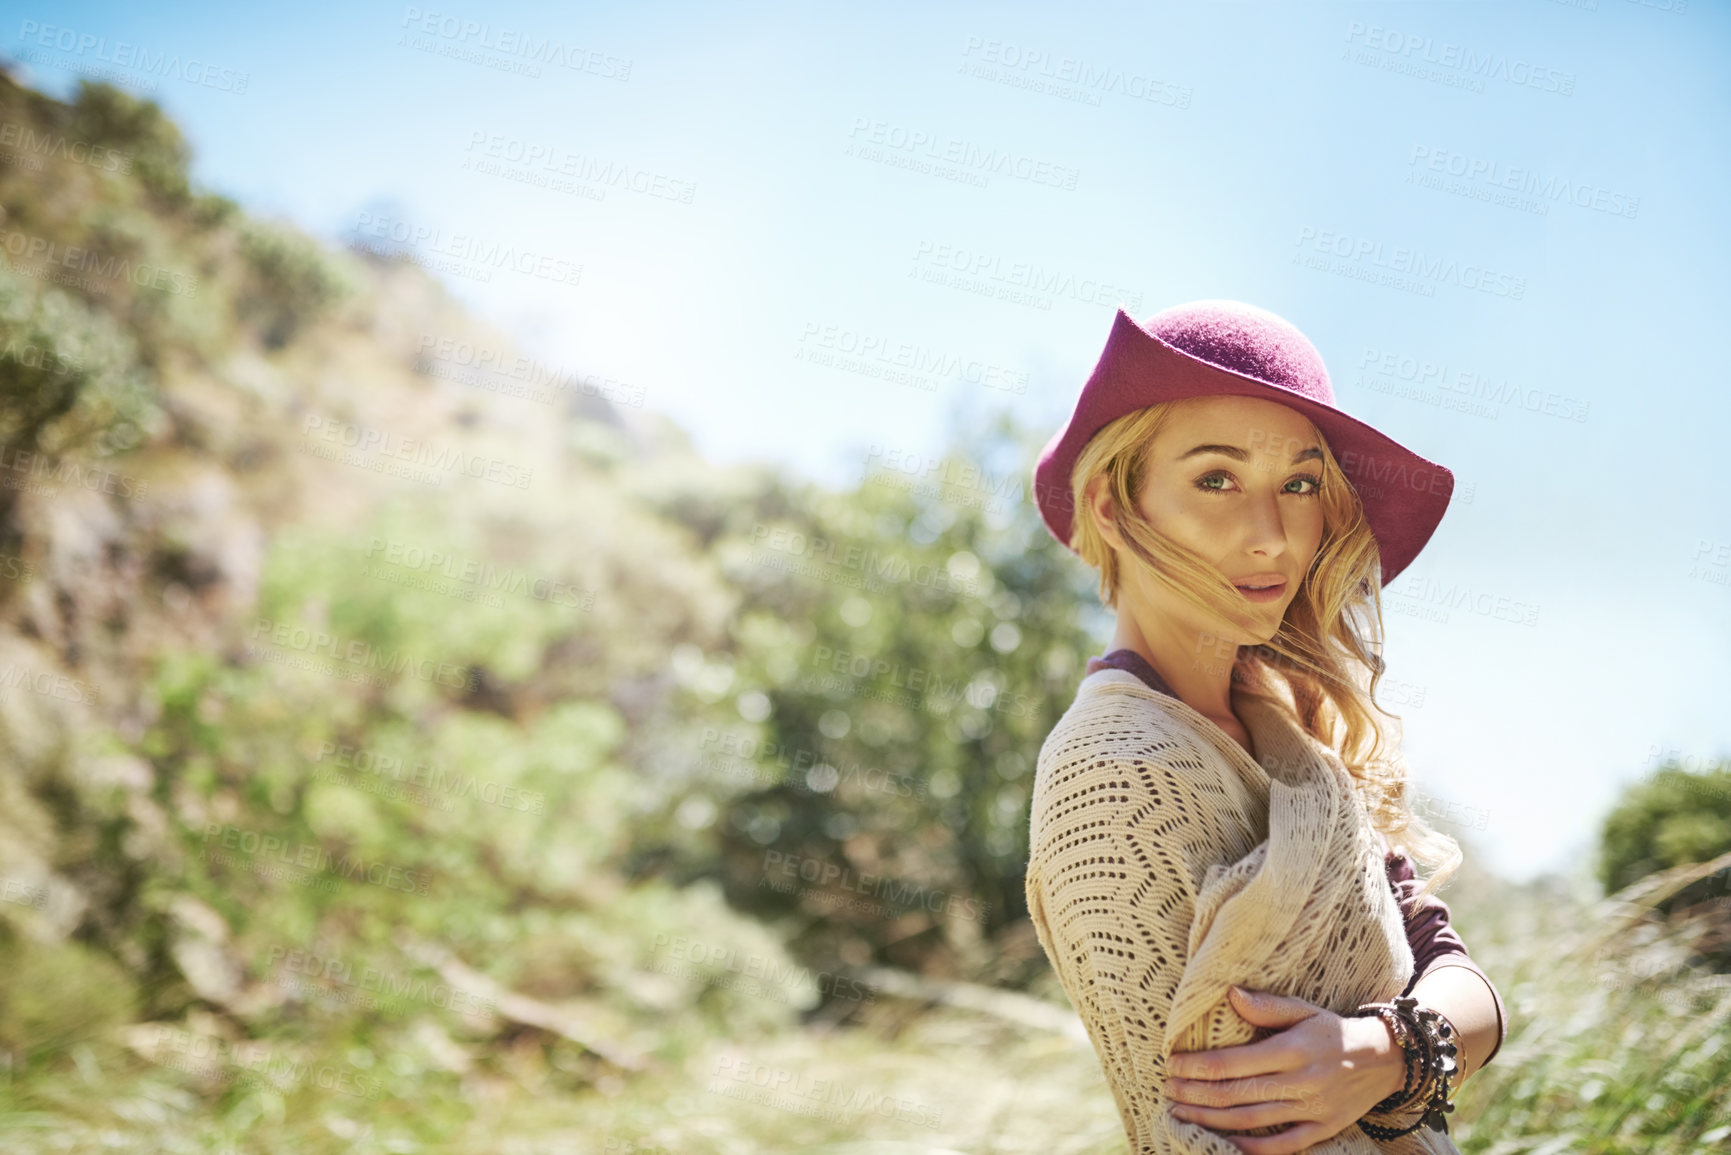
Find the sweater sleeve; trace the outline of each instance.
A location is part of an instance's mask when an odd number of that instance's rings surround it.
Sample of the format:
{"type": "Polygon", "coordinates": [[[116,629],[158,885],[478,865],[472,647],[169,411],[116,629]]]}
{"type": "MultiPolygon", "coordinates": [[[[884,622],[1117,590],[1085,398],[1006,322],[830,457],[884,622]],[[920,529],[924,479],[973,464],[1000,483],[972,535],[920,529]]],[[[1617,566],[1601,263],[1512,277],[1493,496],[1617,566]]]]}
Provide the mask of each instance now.
{"type": "Polygon", "coordinates": [[[1211,862],[1207,853],[1221,806],[1210,806],[1209,789],[1224,803],[1224,792],[1187,758],[1123,759],[1097,756],[1057,760],[1048,789],[1038,794],[1025,892],[1035,931],[1096,1050],[1134,1152],[1179,1151],[1232,1155],[1238,1150],[1219,1135],[1170,1115],[1164,1050],[1168,1016],[1189,956],[1189,939],[1197,894],[1211,862]]]}
{"type": "Polygon", "coordinates": [[[1506,1013],[1500,994],[1485,972],[1471,959],[1464,941],[1450,923],[1449,906],[1435,895],[1428,896],[1422,905],[1415,901],[1420,886],[1409,857],[1403,853],[1390,852],[1386,859],[1388,877],[1405,919],[1407,935],[1414,959],[1414,975],[1403,994],[1408,995],[1427,974],[1446,966],[1458,966],[1476,973],[1491,992],[1498,1016],[1498,1041],[1480,1066],[1480,1070],[1496,1056],[1506,1035],[1506,1013]]]}

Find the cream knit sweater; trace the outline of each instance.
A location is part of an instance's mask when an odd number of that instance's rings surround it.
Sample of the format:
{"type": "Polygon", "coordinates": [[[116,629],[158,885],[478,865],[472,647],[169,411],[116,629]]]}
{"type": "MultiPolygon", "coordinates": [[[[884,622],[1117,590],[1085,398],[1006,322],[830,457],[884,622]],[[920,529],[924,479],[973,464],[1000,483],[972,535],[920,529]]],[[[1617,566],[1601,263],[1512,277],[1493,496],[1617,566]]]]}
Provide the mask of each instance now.
{"type": "MultiPolygon", "coordinates": [[[[1168,1055],[1249,1043],[1259,1034],[1228,1005],[1229,984],[1303,998],[1342,1015],[1364,1002],[1392,1000],[1404,990],[1415,965],[1398,905],[1388,885],[1383,856],[1351,775],[1335,754],[1278,707],[1240,697],[1234,706],[1253,739],[1257,760],[1206,717],[1124,671],[1105,668],[1083,679],[1073,702],[1041,747],[1034,786],[1026,894],[1038,939],[1093,1041],[1135,1155],[1176,1152],[1238,1155],[1222,1135],[1173,1116],[1165,1087],[1168,1055]]],[[[1371,1140],[1355,1123],[1308,1152],[1458,1152],[1450,1139],[1426,1126],[1395,1140],[1371,1140]]],[[[1244,1134],[1272,1134],[1283,1127],[1263,1127],[1244,1134]]]]}

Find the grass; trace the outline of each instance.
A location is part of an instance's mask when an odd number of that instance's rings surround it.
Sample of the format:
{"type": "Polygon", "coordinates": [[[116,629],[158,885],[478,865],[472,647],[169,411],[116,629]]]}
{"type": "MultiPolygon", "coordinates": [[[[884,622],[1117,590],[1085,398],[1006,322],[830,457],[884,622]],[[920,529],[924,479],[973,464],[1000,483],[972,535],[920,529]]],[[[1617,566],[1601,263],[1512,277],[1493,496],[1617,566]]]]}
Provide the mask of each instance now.
{"type": "MultiPolygon", "coordinates": [[[[609,1072],[572,1048],[528,1032],[484,1049],[463,1048],[430,1019],[404,1022],[387,1037],[292,1055],[310,1071],[350,1072],[350,1087],[254,1056],[247,1081],[184,1060],[178,1069],[108,1040],[79,1040],[0,1086],[0,1147],[23,1154],[94,1151],[214,1155],[476,1153],[539,1155],[603,1151],[703,1155],[795,1152],[858,1155],[964,1152],[1000,1155],[1121,1155],[1127,1145],[1093,1051],[1074,1040],[955,1008],[930,1009],[886,997],[845,1028],[766,1023],[733,1037],[705,1032],[688,1020],[662,1042],[658,1069],[636,1077],[609,1072]],[[384,1092],[374,1101],[356,1093],[355,1072],[374,1072],[384,1092]]],[[[1731,981],[1692,964],[1691,944],[1716,907],[1663,919],[1641,914],[1657,891],[1594,905],[1555,879],[1495,893],[1453,895],[1457,923],[1505,995],[1512,1026],[1500,1055],[1462,1089],[1452,1134],[1463,1152],[1504,1155],[1574,1152],[1666,1155],[1725,1150],[1731,1127],[1731,981]]]]}

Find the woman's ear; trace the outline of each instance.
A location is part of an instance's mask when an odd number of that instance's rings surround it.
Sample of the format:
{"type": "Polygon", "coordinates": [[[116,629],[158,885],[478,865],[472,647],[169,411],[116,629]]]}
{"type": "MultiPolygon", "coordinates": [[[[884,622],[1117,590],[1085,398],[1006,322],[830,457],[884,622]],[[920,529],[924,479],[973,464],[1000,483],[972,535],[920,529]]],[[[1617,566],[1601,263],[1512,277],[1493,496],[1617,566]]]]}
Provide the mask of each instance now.
{"type": "Polygon", "coordinates": [[[1114,503],[1107,483],[1108,479],[1105,474],[1100,474],[1089,480],[1085,488],[1085,500],[1099,533],[1113,549],[1122,551],[1124,546],[1114,522],[1114,503]]]}

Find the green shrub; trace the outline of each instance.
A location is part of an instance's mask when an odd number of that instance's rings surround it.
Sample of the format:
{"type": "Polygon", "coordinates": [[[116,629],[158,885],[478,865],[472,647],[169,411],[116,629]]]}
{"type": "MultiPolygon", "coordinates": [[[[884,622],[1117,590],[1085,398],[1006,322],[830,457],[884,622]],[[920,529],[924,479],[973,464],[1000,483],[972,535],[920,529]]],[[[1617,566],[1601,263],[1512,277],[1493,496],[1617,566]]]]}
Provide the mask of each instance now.
{"type": "Polygon", "coordinates": [[[192,197],[189,174],[191,150],[177,126],[162,111],[154,101],[143,100],[107,83],[82,81],[71,110],[74,131],[86,141],[111,148],[132,157],[132,169],[141,184],[164,203],[179,206],[192,197]]]}
{"type": "Polygon", "coordinates": [[[353,283],[319,244],[294,229],[245,220],[240,236],[240,249],[249,274],[236,296],[235,307],[241,320],[257,325],[262,344],[270,350],[285,347],[303,327],[353,292],[353,283]]]}
{"type": "MultiPolygon", "coordinates": [[[[1631,787],[1603,824],[1597,876],[1607,893],[1614,893],[1652,873],[1683,864],[1705,862],[1731,850],[1731,766],[1721,763],[1705,773],[1691,773],[1669,763],[1651,777],[1631,787]]],[[[1726,879],[1709,877],[1689,887],[1659,907],[1668,911],[1726,893],[1726,879]]]]}
{"type": "Polygon", "coordinates": [[[109,957],[72,940],[48,946],[19,936],[0,941],[0,971],[8,980],[0,986],[0,1045],[16,1062],[25,1065],[50,1057],[78,1043],[99,1039],[136,1015],[136,998],[133,985],[123,968],[109,957]]]}

